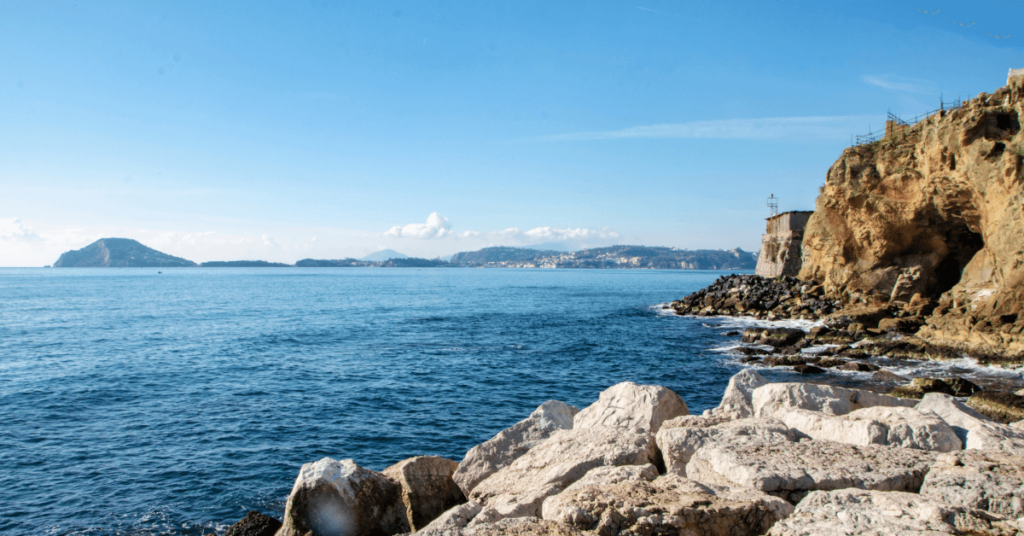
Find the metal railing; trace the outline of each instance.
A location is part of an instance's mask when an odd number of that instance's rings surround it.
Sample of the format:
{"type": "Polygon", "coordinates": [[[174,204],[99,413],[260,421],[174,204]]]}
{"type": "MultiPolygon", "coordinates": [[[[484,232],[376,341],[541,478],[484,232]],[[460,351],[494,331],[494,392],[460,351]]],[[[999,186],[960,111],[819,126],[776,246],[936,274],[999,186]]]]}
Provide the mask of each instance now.
{"type": "MultiPolygon", "coordinates": [[[[890,121],[899,126],[905,128],[909,128],[937,113],[943,114],[947,111],[954,110],[962,107],[965,103],[958,97],[957,101],[945,102],[940,97],[940,108],[921,114],[909,119],[904,119],[888,110],[887,113],[887,122],[890,121]]],[[[872,143],[879,141],[885,137],[886,131],[884,128],[878,131],[870,131],[870,124],[868,134],[852,136],[851,145],[855,147],[872,143]]]]}

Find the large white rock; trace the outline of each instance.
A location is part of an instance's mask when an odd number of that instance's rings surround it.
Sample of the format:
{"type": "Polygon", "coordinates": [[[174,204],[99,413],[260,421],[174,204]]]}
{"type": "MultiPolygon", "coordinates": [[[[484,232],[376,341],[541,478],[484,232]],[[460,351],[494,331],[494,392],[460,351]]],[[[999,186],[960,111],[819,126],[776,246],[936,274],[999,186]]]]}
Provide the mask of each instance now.
{"type": "Polygon", "coordinates": [[[752,403],[752,394],[754,390],[770,383],[768,380],[756,372],[750,369],[746,369],[731,377],[719,406],[713,410],[714,414],[736,419],[745,418],[754,416],[754,409],[752,403]]]}
{"type": "Polygon", "coordinates": [[[573,429],[597,427],[598,426],[638,429],[656,433],[664,421],[680,416],[689,414],[686,403],[674,392],[663,386],[641,385],[631,382],[624,382],[608,388],[600,393],[598,401],[579,412],[574,418],[573,429]]]}
{"type": "Polygon", "coordinates": [[[407,521],[413,531],[421,529],[441,514],[466,500],[464,495],[451,477],[458,466],[456,461],[436,456],[419,456],[402,461],[384,470],[383,474],[401,486],[401,499],[405,507],[407,521]]]}
{"type": "Polygon", "coordinates": [[[937,502],[913,493],[899,492],[885,492],[857,489],[842,489],[833,491],[815,491],[802,500],[792,515],[774,525],[768,534],[774,536],[870,535],[874,536],[907,535],[975,534],[980,535],[1014,534],[1014,528],[1000,517],[979,510],[937,502]]]}
{"type": "Polygon", "coordinates": [[[1024,431],[1004,424],[994,422],[949,395],[938,393],[927,393],[915,408],[922,412],[927,411],[936,414],[948,424],[962,441],[965,449],[1010,450],[1008,451],[1024,452],[1024,431]]]}
{"type": "Polygon", "coordinates": [[[557,430],[571,429],[573,425],[573,417],[580,411],[575,407],[556,400],[549,400],[540,405],[529,417],[500,432],[491,439],[469,450],[453,476],[454,481],[467,496],[477,484],[512,462],[533,447],[546,439],[557,430]]]}
{"type": "Polygon", "coordinates": [[[713,443],[744,444],[755,442],[759,444],[780,444],[796,441],[795,436],[785,424],[777,420],[748,418],[731,421],[708,427],[664,427],[657,433],[657,444],[662,454],[667,472],[687,476],[685,468],[693,454],[703,446],[713,443]]]}
{"type": "Polygon", "coordinates": [[[1013,453],[1002,450],[972,450],[940,456],[927,474],[920,492],[922,496],[949,504],[976,508],[1018,519],[1024,518],[1024,452],[1013,453]]]}
{"type": "Polygon", "coordinates": [[[400,486],[379,473],[358,466],[351,460],[336,461],[330,458],[324,458],[316,462],[303,464],[286,504],[282,529],[277,532],[277,536],[366,536],[382,534],[393,534],[409,531],[400,486]]]}
{"type": "Polygon", "coordinates": [[[851,487],[884,491],[918,491],[935,453],[911,449],[891,448],[872,445],[864,447],[826,441],[804,440],[797,442],[772,444],[761,440],[743,442],[717,441],[704,446],[694,453],[685,469],[687,477],[705,484],[754,488],[796,503],[809,491],[838,489],[851,487]]]}
{"type": "Polygon", "coordinates": [[[859,409],[878,406],[896,407],[894,406],[913,407],[918,402],[862,390],[850,389],[832,386],[802,383],[773,383],[756,388],[751,395],[751,400],[755,417],[778,417],[793,409],[802,409],[820,412],[831,415],[843,415],[859,409]]]}
{"type": "Polygon", "coordinates": [[[454,507],[446,511],[416,533],[422,536],[449,533],[456,531],[465,527],[481,512],[482,507],[479,503],[473,502],[469,502],[454,507]]]}
{"type": "Polygon", "coordinates": [[[790,428],[809,438],[859,445],[880,445],[945,452],[962,450],[962,443],[955,433],[941,418],[930,412],[920,412],[912,408],[876,406],[853,411],[845,415],[836,416],[802,409],[793,409],[781,415],[781,420],[790,428]]]}
{"type": "Polygon", "coordinates": [[[596,427],[557,431],[546,441],[535,447],[509,465],[490,476],[475,487],[470,496],[472,500],[495,509],[504,517],[541,516],[541,504],[545,498],[558,493],[596,467],[628,465],[644,465],[657,462],[657,450],[654,437],[645,431],[612,427],[596,427]]]}
{"type": "Polygon", "coordinates": [[[750,489],[711,488],[677,475],[671,474],[658,477],[650,465],[649,468],[598,468],[560,493],[545,500],[543,507],[543,518],[583,531],[592,531],[601,536],[614,536],[618,534],[681,534],[708,535],[763,534],[776,522],[790,514],[794,508],[784,500],[750,489]]]}

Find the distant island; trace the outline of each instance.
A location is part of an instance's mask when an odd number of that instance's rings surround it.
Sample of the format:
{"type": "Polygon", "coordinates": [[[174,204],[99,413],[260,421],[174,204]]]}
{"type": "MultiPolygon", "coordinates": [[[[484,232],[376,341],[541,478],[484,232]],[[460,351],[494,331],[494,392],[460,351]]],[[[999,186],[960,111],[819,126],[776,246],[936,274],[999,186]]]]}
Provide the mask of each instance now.
{"type": "Polygon", "coordinates": [[[169,255],[150,248],[133,239],[119,238],[103,238],[81,249],[64,252],[52,266],[56,267],[195,267],[196,263],[185,259],[169,255]]]}
{"type": "MultiPolygon", "coordinates": [[[[413,268],[436,267],[633,269],[720,270],[751,270],[756,267],[757,256],[738,248],[731,250],[689,250],[664,247],[634,246],[613,246],[569,252],[498,246],[470,252],[461,252],[446,260],[409,257],[392,250],[383,250],[362,259],[304,259],[295,263],[294,267],[399,267],[413,268]]],[[[212,261],[200,264],[151,249],[132,239],[118,238],[103,238],[79,250],[69,251],[61,255],[53,267],[201,267],[206,268],[229,267],[289,267],[293,265],[258,260],[212,261]]]]}

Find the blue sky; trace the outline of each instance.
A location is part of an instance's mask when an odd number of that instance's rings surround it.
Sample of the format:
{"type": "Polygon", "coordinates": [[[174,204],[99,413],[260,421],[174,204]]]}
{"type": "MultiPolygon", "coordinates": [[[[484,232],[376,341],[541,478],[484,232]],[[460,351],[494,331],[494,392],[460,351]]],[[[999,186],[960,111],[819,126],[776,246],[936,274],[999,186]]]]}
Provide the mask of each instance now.
{"type": "Polygon", "coordinates": [[[607,2],[58,2],[0,1],[0,266],[41,266],[102,236],[125,236],[195,261],[256,258],[290,263],[302,258],[360,257],[383,247],[425,258],[488,246],[559,242],[578,247],[622,243],[698,248],[758,248],[768,194],[779,196],[782,210],[811,209],[826,172],[853,136],[881,127],[887,109],[909,117],[937,108],[939,101],[998,89],[1010,67],[1024,67],[1024,2],[867,2],[835,6],[814,2],[767,3],[607,2]]]}

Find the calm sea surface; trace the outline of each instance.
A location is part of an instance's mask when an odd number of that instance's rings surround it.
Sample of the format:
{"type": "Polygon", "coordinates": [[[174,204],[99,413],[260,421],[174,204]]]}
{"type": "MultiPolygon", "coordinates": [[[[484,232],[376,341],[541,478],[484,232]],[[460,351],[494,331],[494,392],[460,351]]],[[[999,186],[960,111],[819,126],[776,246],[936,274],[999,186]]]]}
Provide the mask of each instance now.
{"type": "Polygon", "coordinates": [[[254,508],[279,517],[300,465],[327,456],[352,459],[376,471],[413,455],[433,454],[458,459],[470,448],[524,417],[545,400],[557,399],[582,407],[594,401],[601,389],[625,380],[669,386],[683,396],[694,413],[716,405],[735,367],[710,348],[723,345],[725,328],[714,321],[660,315],[654,305],[679,298],[712,282],[721,273],[684,271],[452,269],[248,269],[62,269],[0,269],[0,533],[13,536],[33,534],[208,534],[222,530],[254,508]]]}

